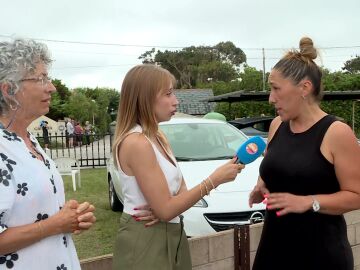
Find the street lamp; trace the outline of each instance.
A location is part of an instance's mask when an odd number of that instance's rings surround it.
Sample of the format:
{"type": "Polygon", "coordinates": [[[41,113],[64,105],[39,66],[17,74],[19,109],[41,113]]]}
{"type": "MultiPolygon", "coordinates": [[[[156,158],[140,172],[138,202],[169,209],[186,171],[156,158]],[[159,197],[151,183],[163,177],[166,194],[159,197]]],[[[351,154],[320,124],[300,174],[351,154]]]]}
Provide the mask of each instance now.
{"type": "Polygon", "coordinates": [[[111,107],[110,117],[111,115],[111,120],[114,121],[115,120],[115,116],[116,114],[113,107],[112,109],[111,107]]]}

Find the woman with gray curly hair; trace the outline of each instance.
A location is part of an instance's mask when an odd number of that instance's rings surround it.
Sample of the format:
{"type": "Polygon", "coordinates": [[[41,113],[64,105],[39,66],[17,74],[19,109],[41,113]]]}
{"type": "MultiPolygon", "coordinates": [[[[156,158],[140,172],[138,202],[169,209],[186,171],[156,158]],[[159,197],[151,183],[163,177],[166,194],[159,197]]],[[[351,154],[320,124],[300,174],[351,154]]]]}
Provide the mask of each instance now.
{"type": "Polygon", "coordinates": [[[47,47],[43,44],[30,40],[17,39],[12,42],[0,42],[0,191],[0,269],[16,269],[63,270],[80,269],[80,265],[70,233],[78,233],[91,227],[95,220],[93,213],[95,207],[87,202],[79,204],[75,199],[65,202],[64,189],[63,183],[54,163],[40,146],[36,138],[28,132],[27,128],[31,122],[48,112],[52,94],[56,90],[49,77],[47,70],[51,60],[47,47]]]}

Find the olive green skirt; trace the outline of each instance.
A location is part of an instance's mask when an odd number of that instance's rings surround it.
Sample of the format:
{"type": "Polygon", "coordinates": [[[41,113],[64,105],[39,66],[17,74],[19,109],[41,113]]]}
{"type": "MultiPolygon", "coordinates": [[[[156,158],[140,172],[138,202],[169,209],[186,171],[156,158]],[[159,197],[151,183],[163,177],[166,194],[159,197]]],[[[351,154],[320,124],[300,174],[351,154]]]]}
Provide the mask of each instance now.
{"type": "Polygon", "coordinates": [[[181,223],[173,223],[161,222],[149,227],[144,226],[147,222],[134,220],[130,214],[123,213],[120,219],[120,227],[116,239],[113,256],[113,270],[142,270],[146,269],[153,270],[192,270],[191,261],[187,237],[183,229],[182,216],[181,223]]]}

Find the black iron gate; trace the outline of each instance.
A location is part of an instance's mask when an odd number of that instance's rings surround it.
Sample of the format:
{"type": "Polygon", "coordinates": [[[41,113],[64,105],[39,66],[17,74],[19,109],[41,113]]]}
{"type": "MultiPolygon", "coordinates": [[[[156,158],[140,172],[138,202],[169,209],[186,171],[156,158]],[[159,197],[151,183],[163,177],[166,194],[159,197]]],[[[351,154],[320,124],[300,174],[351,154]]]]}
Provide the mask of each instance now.
{"type": "MultiPolygon", "coordinates": [[[[53,159],[60,157],[70,157],[76,159],[79,163],[81,167],[93,167],[106,166],[106,161],[111,155],[111,148],[112,144],[113,134],[108,133],[104,134],[93,134],[89,135],[75,136],[72,138],[73,142],[72,146],[69,145],[69,137],[62,133],[49,133],[49,139],[50,143],[47,149],[44,148],[47,154],[53,159]]],[[[39,134],[35,134],[42,147],[45,147],[44,142],[44,137],[39,134]]]]}

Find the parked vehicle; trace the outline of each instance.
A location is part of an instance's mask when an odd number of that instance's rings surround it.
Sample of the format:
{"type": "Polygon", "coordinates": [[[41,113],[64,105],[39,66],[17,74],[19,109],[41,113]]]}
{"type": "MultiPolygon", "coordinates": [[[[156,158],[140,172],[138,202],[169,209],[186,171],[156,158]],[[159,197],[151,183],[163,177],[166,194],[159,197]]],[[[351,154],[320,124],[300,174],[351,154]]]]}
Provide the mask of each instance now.
{"type": "Polygon", "coordinates": [[[245,134],[250,137],[253,136],[260,136],[264,138],[267,138],[269,129],[271,122],[274,118],[275,117],[269,116],[261,116],[257,117],[251,117],[241,118],[233,120],[227,121],[231,124],[240,130],[245,134]]]}
{"type": "MultiPolygon", "coordinates": [[[[167,136],[182,172],[188,188],[191,188],[199,183],[208,176],[219,166],[223,164],[233,157],[240,145],[248,139],[242,132],[226,122],[214,120],[195,118],[174,118],[169,121],[160,124],[160,128],[167,136]]],[[[249,208],[248,203],[249,194],[257,182],[259,166],[262,159],[262,156],[252,163],[247,165],[237,177],[235,181],[221,185],[208,196],[206,196],[185,212],[183,213],[185,230],[188,236],[197,236],[228,229],[237,224],[247,224],[261,222],[264,217],[265,205],[261,204],[249,208]]],[[[117,171],[114,166],[112,158],[110,159],[107,166],[108,173],[109,195],[111,209],[115,211],[122,211],[123,205],[122,182],[117,171]]]]}

